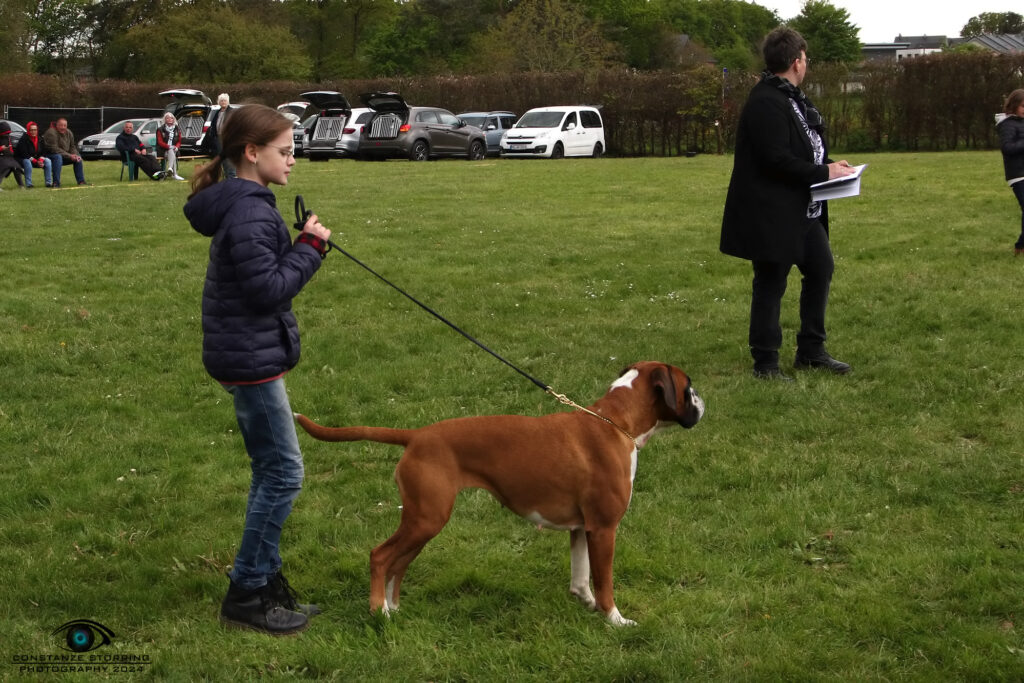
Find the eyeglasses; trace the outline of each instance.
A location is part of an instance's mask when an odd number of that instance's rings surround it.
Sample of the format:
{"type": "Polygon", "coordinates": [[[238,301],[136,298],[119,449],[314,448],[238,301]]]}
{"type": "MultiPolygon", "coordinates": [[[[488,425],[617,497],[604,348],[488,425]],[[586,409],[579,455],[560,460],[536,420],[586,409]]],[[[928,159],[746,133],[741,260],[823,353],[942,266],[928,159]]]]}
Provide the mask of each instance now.
{"type": "Polygon", "coordinates": [[[280,153],[282,157],[286,159],[290,158],[295,159],[294,151],[294,147],[280,147],[272,145],[264,145],[275,149],[280,153]]]}

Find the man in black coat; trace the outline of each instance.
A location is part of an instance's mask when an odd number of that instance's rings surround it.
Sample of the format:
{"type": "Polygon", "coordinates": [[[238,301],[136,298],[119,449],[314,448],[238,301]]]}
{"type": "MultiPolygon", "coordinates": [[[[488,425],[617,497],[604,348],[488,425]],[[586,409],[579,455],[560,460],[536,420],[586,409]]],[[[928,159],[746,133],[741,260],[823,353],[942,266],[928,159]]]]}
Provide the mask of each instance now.
{"type": "Polygon", "coordinates": [[[795,264],[803,276],[800,303],[801,328],[797,335],[796,368],[822,368],[841,375],[849,372],[850,366],[831,357],[825,349],[825,314],[834,264],[828,237],[828,216],[825,202],[811,202],[810,185],[854,173],[846,161],[832,162],[828,159],[821,116],[799,88],[807,72],[806,41],[794,30],[782,25],[766,36],[763,51],[767,69],[752,90],[739,119],[733,171],[725,204],[720,245],[722,253],[752,261],[754,271],[749,336],[755,378],[790,380],[779,368],[779,351],[782,341],[780,310],[789,272],[795,264]]]}
{"type": "Polygon", "coordinates": [[[134,132],[134,125],[132,121],[127,121],[122,132],[116,138],[115,145],[122,158],[130,160],[136,165],[132,180],[137,179],[138,169],[142,169],[147,176],[154,180],[159,181],[163,177],[159,161],[147,153],[145,145],[134,132]]]}

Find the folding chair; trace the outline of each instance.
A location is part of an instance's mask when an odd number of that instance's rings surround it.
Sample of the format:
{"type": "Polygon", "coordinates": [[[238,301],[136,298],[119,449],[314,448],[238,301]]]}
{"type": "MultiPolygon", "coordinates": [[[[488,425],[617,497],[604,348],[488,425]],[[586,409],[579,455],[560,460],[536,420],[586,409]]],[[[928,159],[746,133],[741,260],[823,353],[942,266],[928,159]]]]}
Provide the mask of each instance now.
{"type": "Polygon", "coordinates": [[[129,176],[129,182],[136,180],[138,172],[137,167],[134,161],[132,161],[127,152],[123,152],[121,155],[122,164],[120,177],[120,181],[124,180],[125,167],[127,167],[129,176]]]}

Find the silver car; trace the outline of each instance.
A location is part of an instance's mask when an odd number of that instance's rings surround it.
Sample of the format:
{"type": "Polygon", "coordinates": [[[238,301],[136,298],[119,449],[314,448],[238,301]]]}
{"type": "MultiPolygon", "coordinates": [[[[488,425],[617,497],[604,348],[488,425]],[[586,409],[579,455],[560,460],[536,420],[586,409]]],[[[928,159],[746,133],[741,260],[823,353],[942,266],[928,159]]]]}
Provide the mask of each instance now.
{"type": "Polygon", "coordinates": [[[155,137],[156,131],[162,120],[158,118],[121,120],[113,124],[100,133],[90,135],[80,140],[78,144],[80,154],[84,160],[119,159],[120,155],[116,148],[116,139],[123,131],[126,123],[133,122],[134,132],[151,151],[155,148],[155,137]]]}
{"type": "Polygon", "coordinates": [[[489,112],[467,112],[458,114],[458,118],[468,125],[477,127],[485,132],[488,155],[497,156],[500,152],[500,141],[505,132],[514,126],[518,117],[513,112],[503,111],[493,111],[489,112]]]}

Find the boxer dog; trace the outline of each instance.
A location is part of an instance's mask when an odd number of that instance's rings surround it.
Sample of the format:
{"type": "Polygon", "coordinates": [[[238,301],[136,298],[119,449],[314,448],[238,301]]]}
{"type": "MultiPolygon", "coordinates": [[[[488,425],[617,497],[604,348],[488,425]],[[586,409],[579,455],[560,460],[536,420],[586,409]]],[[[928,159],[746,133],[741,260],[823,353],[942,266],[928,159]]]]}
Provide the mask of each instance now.
{"type": "Polygon", "coordinates": [[[415,429],[356,427],[328,428],[296,413],[297,422],[314,438],[326,441],[373,441],[406,447],[396,468],[395,477],[403,504],[397,532],[370,553],[370,609],[388,615],[399,608],[399,587],[410,563],[449,520],[459,490],[469,487],[486,489],[504,506],[541,527],[570,531],[571,593],[590,609],[600,611],[613,626],[635,625],[619,613],[613,598],[613,562],[617,527],[630,502],[639,449],[658,431],[676,424],[690,429],[701,419],[705,407],[686,374],[677,368],[657,362],[640,362],[625,369],[603,397],[586,410],[538,416],[488,416],[451,419],[415,429]]]}

